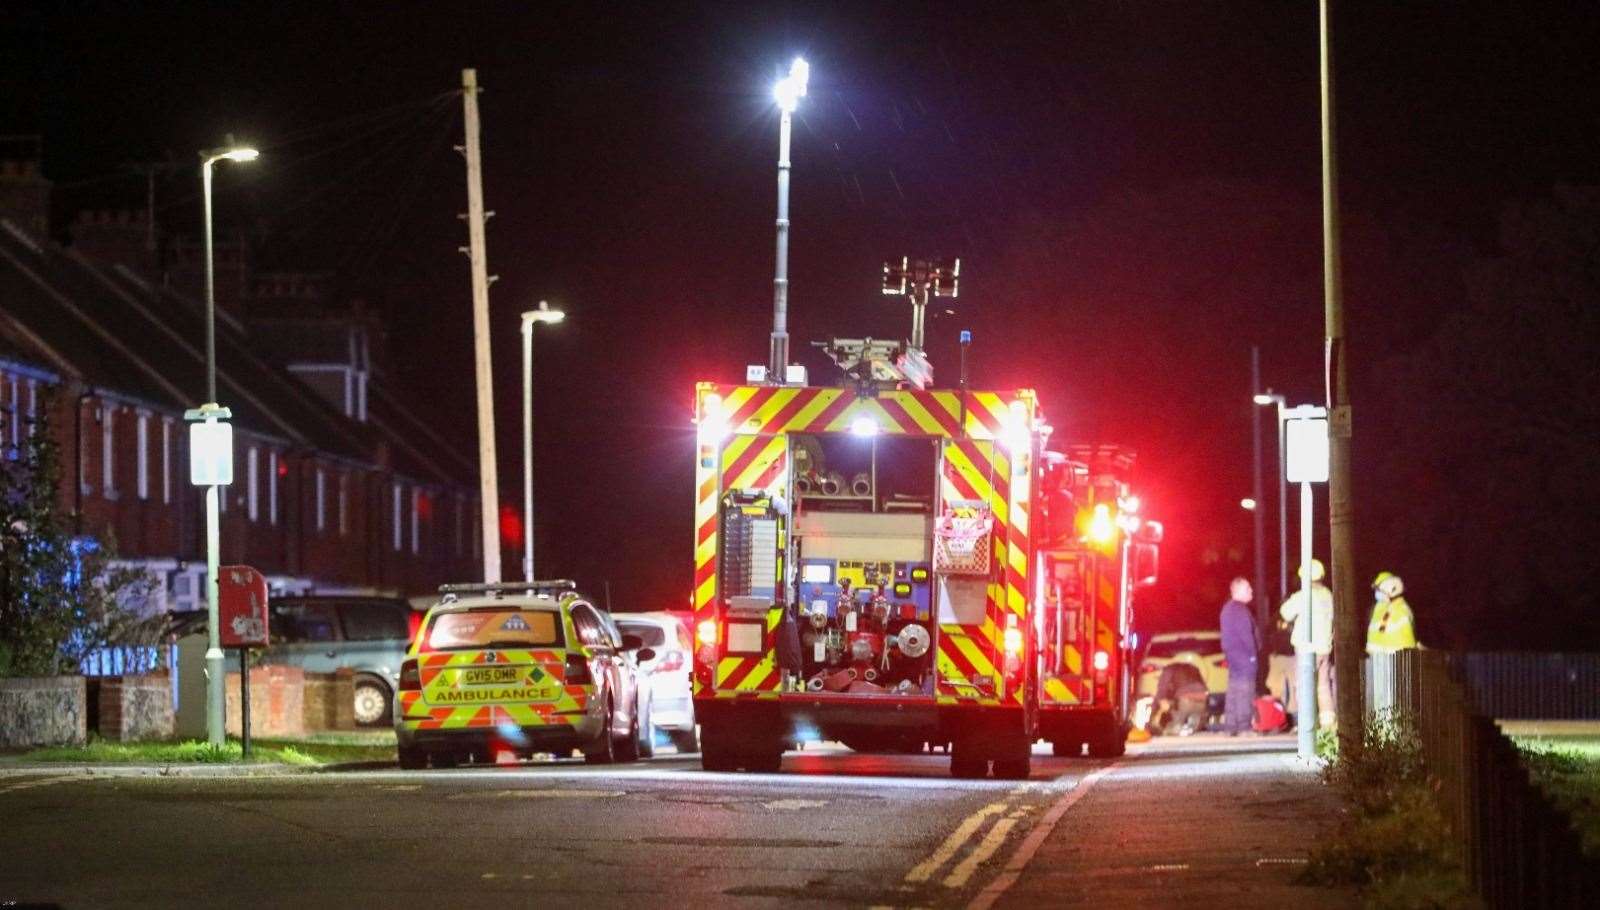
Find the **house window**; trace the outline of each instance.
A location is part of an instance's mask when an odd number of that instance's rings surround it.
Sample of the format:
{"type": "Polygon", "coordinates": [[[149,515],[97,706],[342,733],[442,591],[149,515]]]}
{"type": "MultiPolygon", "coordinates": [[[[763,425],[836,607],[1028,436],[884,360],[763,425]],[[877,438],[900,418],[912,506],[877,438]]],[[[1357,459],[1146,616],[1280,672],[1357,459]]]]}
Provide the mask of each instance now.
{"type": "Polygon", "coordinates": [[[136,490],[138,498],[146,501],[149,497],[149,413],[139,412],[136,419],[136,440],[137,444],[136,461],[136,490]]]}
{"type": "Polygon", "coordinates": [[[324,531],[326,527],[325,490],[325,472],[320,466],[316,469],[315,478],[315,499],[316,529],[320,532],[324,531]]]}
{"type": "Polygon", "coordinates": [[[341,536],[348,536],[348,509],[350,478],[348,472],[340,472],[338,479],[338,529],[341,536]]]}
{"type": "Polygon", "coordinates": [[[411,494],[410,531],[412,554],[420,553],[420,509],[421,489],[413,486],[411,494]]]}
{"type": "Polygon", "coordinates": [[[272,525],[276,526],[278,522],[278,496],[280,469],[279,455],[275,451],[269,451],[268,466],[268,504],[269,520],[272,525]]]}
{"type": "Polygon", "coordinates": [[[250,521],[259,521],[259,453],[256,447],[252,446],[247,449],[246,467],[247,475],[247,511],[250,521]]]}
{"type": "Polygon", "coordinates": [[[101,409],[102,473],[103,496],[108,499],[117,499],[117,493],[115,485],[114,436],[115,406],[106,403],[101,409]]]}
{"type": "Polygon", "coordinates": [[[163,418],[162,425],[162,500],[164,504],[170,504],[172,488],[172,467],[171,463],[172,447],[171,443],[173,421],[169,418],[163,418]]]}
{"type": "Polygon", "coordinates": [[[397,553],[403,549],[402,531],[402,485],[397,482],[392,485],[392,506],[393,548],[397,553]]]}

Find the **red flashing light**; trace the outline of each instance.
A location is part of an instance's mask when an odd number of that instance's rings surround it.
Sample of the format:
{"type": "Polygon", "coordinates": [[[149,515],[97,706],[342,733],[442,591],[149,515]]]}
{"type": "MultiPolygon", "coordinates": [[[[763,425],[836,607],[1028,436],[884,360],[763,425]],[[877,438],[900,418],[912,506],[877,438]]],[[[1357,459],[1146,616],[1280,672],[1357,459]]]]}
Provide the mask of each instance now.
{"type": "Polygon", "coordinates": [[[509,506],[502,506],[499,515],[499,528],[502,539],[508,543],[514,548],[521,546],[524,530],[522,519],[516,510],[509,506]]]}

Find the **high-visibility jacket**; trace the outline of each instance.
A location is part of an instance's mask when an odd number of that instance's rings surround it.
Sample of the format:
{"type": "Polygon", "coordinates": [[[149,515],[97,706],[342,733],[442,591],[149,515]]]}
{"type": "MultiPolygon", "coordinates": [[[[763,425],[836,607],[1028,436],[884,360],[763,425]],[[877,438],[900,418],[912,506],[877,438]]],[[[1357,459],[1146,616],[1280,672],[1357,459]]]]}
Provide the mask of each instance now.
{"type": "Polygon", "coordinates": [[[1332,648],[1333,600],[1330,588],[1320,583],[1314,583],[1311,587],[1310,603],[1312,607],[1310,621],[1307,623],[1306,606],[1307,599],[1304,589],[1293,592],[1280,608],[1280,615],[1284,621],[1293,623],[1291,642],[1296,651],[1310,650],[1321,655],[1331,654],[1332,648]]]}
{"type": "Polygon", "coordinates": [[[1402,596],[1376,604],[1369,624],[1366,649],[1368,653],[1389,653],[1417,647],[1411,609],[1402,596]]]}

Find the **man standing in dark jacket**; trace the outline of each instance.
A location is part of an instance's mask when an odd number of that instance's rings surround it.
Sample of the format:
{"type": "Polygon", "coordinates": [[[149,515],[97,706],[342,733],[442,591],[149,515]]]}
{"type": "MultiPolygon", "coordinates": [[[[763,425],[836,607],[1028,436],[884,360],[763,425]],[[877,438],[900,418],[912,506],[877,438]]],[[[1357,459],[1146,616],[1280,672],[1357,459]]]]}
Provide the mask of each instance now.
{"type": "Polygon", "coordinates": [[[1221,644],[1228,670],[1228,680],[1225,706],[1224,729],[1231,737],[1250,730],[1252,723],[1252,708],[1257,686],[1257,661],[1261,646],[1260,634],[1253,615],[1248,606],[1253,597],[1252,585],[1243,577],[1235,577],[1230,584],[1230,600],[1222,606],[1220,617],[1220,632],[1221,644]]]}

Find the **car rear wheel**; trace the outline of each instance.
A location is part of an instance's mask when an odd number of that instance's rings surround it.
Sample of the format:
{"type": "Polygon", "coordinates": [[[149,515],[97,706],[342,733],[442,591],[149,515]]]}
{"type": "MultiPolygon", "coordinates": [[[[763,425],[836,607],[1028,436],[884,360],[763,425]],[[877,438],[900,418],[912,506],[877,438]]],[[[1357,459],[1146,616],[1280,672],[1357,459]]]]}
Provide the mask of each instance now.
{"type": "Polygon", "coordinates": [[[638,760],[640,756],[640,720],[636,709],[627,733],[615,747],[616,760],[623,762],[633,762],[638,760]]]}
{"type": "Polygon", "coordinates": [[[614,714],[611,704],[608,702],[602,731],[595,744],[588,749],[584,750],[585,761],[590,764],[613,764],[616,760],[615,740],[612,731],[614,714]]]}
{"type": "Polygon", "coordinates": [[[353,719],[358,726],[374,726],[391,723],[392,713],[392,696],[388,686],[382,681],[374,677],[362,676],[355,679],[353,701],[353,719]]]}
{"type": "Polygon", "coordinates": [[[637,751],[639,757],[647,758],[655,756],[657,730],[653,721],[653,708],[647,704],[643,710],[643,718],[639,725],[639,733],[637,751]]]}

